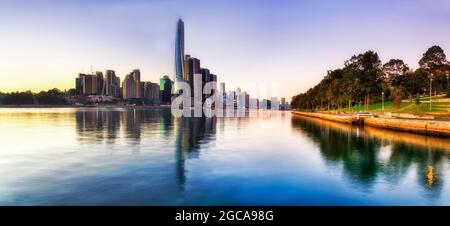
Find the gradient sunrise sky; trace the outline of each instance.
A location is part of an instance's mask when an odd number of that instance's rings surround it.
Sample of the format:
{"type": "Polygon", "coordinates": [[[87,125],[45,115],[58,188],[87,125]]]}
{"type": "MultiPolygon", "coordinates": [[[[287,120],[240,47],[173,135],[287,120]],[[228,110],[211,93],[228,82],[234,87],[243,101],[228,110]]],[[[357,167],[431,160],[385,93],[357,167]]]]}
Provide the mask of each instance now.
{"type": "Polygon", "coordinates": [[[186,53],[199,58],[202,65],[218,75],[219,82],[240,82],[244,83],[258,81],[269,82],[278,81],[281,86],[281,95],[288,98],[309,88],[319,82],[328,70],[340,67],[354,54],[369,50],[376,50],[384,63],[391,58],[401,58],[410,66],[417,67],[417,62],[428,47],[438,44],[449,54],[450,48],[450,0],[352,1],[250,0],[174,0],[132,1],[104,0],[98,1],[0,0],[0,91],[32,90],[37,91],[53,88],[68,89],[74,87],[74,80],[78,72],[89,72],[92,64],[94,71],[112,69],[122,78],[133,69],[138,68],[142,70],[142,79],[157,82],[162,75],[174,75],[174,43],[177,18],[182,18],[185,23],[186,53]]]}

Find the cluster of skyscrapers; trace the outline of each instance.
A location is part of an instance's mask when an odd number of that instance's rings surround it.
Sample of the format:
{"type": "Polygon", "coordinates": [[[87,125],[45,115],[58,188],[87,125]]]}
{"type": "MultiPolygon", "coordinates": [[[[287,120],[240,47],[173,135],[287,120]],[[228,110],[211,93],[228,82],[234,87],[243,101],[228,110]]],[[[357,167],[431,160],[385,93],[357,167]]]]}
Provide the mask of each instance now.
{"type": "MultiPolygon", "coordinates": [[[[177,25],[176,39],[175,46],[175,77],[174,75],[175,86],[177,86],[177,82],[185,82],[190,85],[192,98],[194,95],[194,89],[199,88],[203,91],[204,86],[209,82],[217,82],[217,76],[211,73],[209,69],[200,67],[200,60],[196,58],[189,55],[185,55],[184,44],[184,22],[179,18],[177,25]]],[[[213,94],[202,94],[202,103],[209,97],[213,94]]],[[[179,87],[175,87],[173,94],[177,95],[178,88],[179,87]]]]}
{"type": "MultiPolygon", "coordinates": [[[[211,73],[209,69],[201,67],[200,60],[194,57],[185,54],[184,37],[184,22],[180,19],[178,19],[175,43],[175,72],[173,82],[168,76],[164,76],[160,79],[159,84],[146,81],[141,81],[141,73],[138,68],[127,74],[121,84],[120,79],[113,70],[107,70],[105,78],[103,72],[99,72],[88,74],[80,74],[76,80],[76,89],[78,94],[99,101],[119,99],[130,102],[155,105],[164,104],[170,104],[173,97],[180,94],[179,88],[177,84],[184,82],[188,84],[191,89],[191,98],[194,98],[194,90],[199,88],[202,92],[201,97],[201,103],[214,94],[203,94],[203,90],[206,84],[210,82],[217,82],[217,75],[211,73]]],[[[225,83],[221,83],[218,91],[216,86],[212,88],[223,97],[224,106],[231,103],[233,107],[251,108],[252,106],[259,108],[261,104],[270,108],[273,100],[260,100],[253,98],[246,92],[242,92],[240,88],[235,91],[226,92],[225,87],[225,83]]],[[[287,109],[288,105],[282,97],[281,103],[277,102],[281,109],[287,109]]]]}
{"type": "MultiPolygon", "coordinates": [[[[201,67],[200,60],[189,55],[185,55],[184,42],[184,23],[180,18],[177,24],[177,28],[175,46],[175,74],[174,79],[175,83],[175,87],[173,95],[178,95],[178,91],[177,82],[187,82],[191,88],[192,99],[194,95],[193,89],[199,88],[203,91],[204,86],[209,82],[217,82],[217,76],[213,74],[207,69],[201,67]],[[200,80],[195,78],[201,76],[200,80]]],[[[230,91],[226,92],[225,83],[221,83],[218,92],[220,98],[223,94],[223,103],[229,107],[230,103],[232,107],[249,108],[254,107],[259,108],[260,102],[257,98],[250,98],[250,95],[246,91],[242,92],[239,87],[234,91],[230,91]]],[[[277,100],[276,100],[281,109],[287,109],[288,105],[283,97],[281,103],[277,100]]],[[[272,100],[261,100],[261,104],[270,108],[272,100]]],[[[202,94],[202,103],[213,94],[202,94]]],[[[213,88],[217,91],[217,86],[213,88]]]]}
{"type": "Polygon", "coordinates": [[[76,91],[80,96],[84,96],[93,100],[101,101],[117,99],[122,99],[126,101],[133,101],[135,102],[153,105],[166,104],[170,103],[171,92],[173,83],[168,76],[161,77],[159,84],[147,81],[141,81],[141,73],[138,68],[127,74],[121,84],[120,78],[116,75],[114,70],[106,70],[106,76],[103,75],[103,72],[98,72],[90,74],[79,74],[78,78],[76,78],[76,91]]]}

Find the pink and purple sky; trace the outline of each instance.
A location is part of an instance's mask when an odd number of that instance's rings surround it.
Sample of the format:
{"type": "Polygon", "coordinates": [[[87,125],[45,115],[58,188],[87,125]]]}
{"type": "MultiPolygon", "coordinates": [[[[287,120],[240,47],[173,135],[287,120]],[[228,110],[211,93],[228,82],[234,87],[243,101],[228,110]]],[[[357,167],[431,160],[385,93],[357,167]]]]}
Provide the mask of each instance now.
{"type": "Polygon", "coordinates": [[[370,49],[378,52],[383,62],[393,58],[401,58],[414,69],[422,54],[433,45],[440,45],[448,54],[450,50],[450,2],[446,0],[353,1],[251,0],[174,0],[132,1],[104,0],[93,1],[9,0],[0,0],[0,91],[32,90],[37,91],[53,88],[68,89],[74,87],[74,80],[78,72],[90,72],[91,64],[94,71],[112,69],[122,78],[133,69],[138,68],[142,70],[142,79],[157,82],[162,75],[174,75],[174,42],[177,18],[181,18],[185,21],[186,53],[199,58],[202,65],[218,75],[219,82],[280,82],[282,95],[289,100],[293,95],[306,90],[320,81],[327,70],[342,67],[345,61],[353,55],[370,49]]]}

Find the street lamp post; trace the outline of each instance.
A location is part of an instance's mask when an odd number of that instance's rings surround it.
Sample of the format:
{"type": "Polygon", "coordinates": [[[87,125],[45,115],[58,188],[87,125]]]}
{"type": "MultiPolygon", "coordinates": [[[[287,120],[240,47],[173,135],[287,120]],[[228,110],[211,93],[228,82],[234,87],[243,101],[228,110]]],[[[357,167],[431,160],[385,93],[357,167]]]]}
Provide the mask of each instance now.
{"type": "Polygon", "coordinates": [[[430,101],[429,105],[429,109],[431,112],[432,108],[432,98],[431,100],[432,94],[432,78],[430,75],[430,99],[429,103],[430,101]]]}
{"type": "Polygon", "coordinates": [[[384,112],[384,90],[382,93],[382,112],[384,112]]]}

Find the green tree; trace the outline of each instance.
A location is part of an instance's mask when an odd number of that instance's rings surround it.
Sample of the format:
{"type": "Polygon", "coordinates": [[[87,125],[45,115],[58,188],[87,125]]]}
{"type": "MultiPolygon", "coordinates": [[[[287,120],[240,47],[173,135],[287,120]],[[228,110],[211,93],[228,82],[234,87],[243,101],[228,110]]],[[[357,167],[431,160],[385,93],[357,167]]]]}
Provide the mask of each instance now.
{"type": "Polygon", "coordinates": [[[420,98],[420,94],[425,92],[426,90],[427,84],[429,84],[428,74],[423,70],[419,68],[420,69],[418,69],[412,73],[410,77],[405,79],[405,83],[406,81],[409,85],[410,91],[412,94],[416,94],[416,98],[420,98]]]}
{"type": "Polygon", "coordinates": [[[30,92],[32,91],[19,92],[5,93],[0,95],[0,104],[3,105],[40,105],[38,104],[45,105],[63,105],[68,104],[65,93],[62,92],[57,89],[53,89],[48,91],[42,91],[37,94],[30,92]]]}
{"type": "Polygon", "coordinates": [[[389,84],[389,86],[398,87],[401,85],[396,82],[400,82],[399,77],[401,77],[410,71],[410,68],[400,59],[391,59],[390,61],[383,65],[383,80],[389,84]]]}
{"type": "Polygon", "coordinates": [[[354,55],[350,60],[345,63],[346,67],[352,67],[356,72],[357,76],[356,76],[359,80],[359,84],[358,88],[363,96],[364,101],[365,105],[365,110],[368,111],[368,107],[370,103],[370,97],[376,95],[381,95],[382,85],[382,68],[381,61],[377,53],[373,51],[369,51],[358,55],[354,55]]]}
{"type": "Polygon", "coordinates": [[[72,88],[73,89],[69,89],[67,92],[67,95],[71,96],[75,96],[79,95],[78,91],[76,89],[72,88]]]}
{"type": "Polygon", "coordinates": [[[438,70],[448,63],[446,59],[446,56],[443,49],[439,46],[435,45],[431,47],[423,54],[423,55],[419,62],[420,68],[426,71],[426,72],[430,72],[432,70],[438,70]]]}
{"type": "Polygon", "coordinates": [[[447,88],[447,75],[441,73],[433,76],[433,82],[432,87],[434,92],[439,93],[445,93],[447,88]]]}

